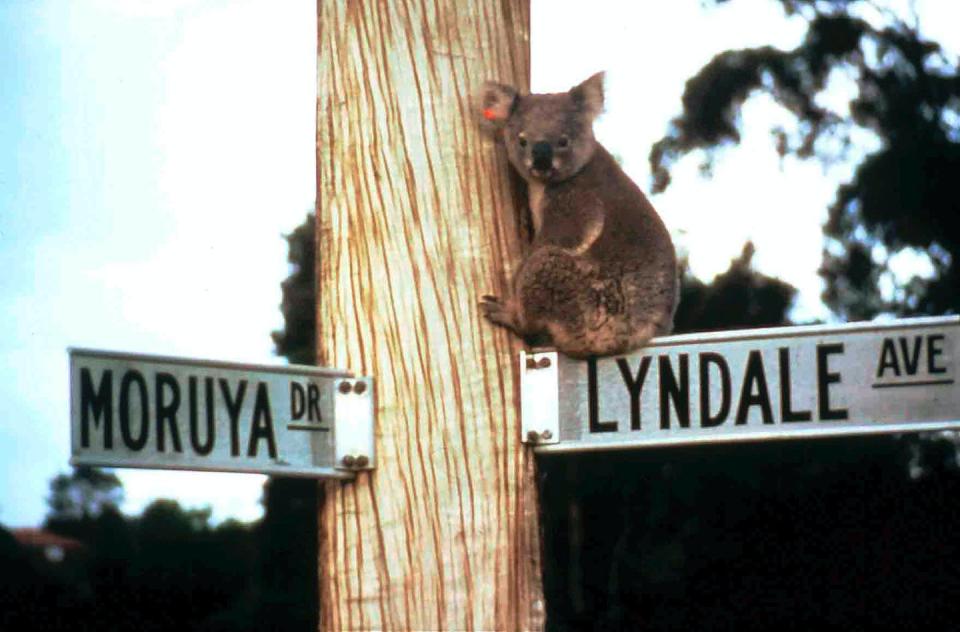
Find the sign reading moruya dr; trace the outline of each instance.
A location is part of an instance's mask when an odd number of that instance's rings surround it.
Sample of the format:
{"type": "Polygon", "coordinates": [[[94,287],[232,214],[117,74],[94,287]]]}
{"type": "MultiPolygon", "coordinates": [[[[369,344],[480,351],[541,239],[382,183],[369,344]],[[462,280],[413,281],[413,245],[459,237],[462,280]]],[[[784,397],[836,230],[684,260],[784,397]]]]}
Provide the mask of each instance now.
{"type": "MultiPolygon", "coordinates": [[[[355,379],[346,371],[302,366],[258,366],[75,349],[70,351],[72,462],[76,464],[134,467],[251,472],[285,475],[350,477],[354,468],[343,468],[338,449],[338,435],[367,435],[365,416],[372,416],[369,378],[355,379]]],[[[367,464],[372,456],[361,436],[355,451],[363,452],[367,464]]],[[[349,445],[339,450],[349,454],[349,445]]]]}

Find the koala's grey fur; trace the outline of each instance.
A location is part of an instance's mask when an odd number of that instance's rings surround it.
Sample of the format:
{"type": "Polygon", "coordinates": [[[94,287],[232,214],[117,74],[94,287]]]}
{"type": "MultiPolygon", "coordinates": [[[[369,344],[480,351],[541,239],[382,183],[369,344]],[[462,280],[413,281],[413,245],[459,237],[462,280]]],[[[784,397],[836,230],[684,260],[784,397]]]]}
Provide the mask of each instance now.
{"type": "Polygon", "coordinates": [[[678,296],[676,256],[669,234],[650,202],[594,137],[592,123],[603,107],[603,75],[598,73],[566,93],[521,95],[511,87],[488,82],[483,89],[483,115],[489,125],[502,131],[510,162],[527,182],[534,233],[531,249],[516,273],[512,295],[503,300],[488,295],[480,305],[486,317],[528,339],[547,334],[559,351],[574,357],[620,355],[643,346],[652,336],[670,333],[678,296]]]}

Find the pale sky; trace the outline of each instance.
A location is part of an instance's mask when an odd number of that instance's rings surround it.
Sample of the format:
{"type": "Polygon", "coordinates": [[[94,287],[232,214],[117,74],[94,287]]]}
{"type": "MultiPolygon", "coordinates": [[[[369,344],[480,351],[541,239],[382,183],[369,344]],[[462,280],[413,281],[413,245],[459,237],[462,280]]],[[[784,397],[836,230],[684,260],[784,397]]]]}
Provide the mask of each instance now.
{"type": "MultiPolygon", "coordinates": [[[[315,200],[314,112],[315,102],[316,7],[314,0],[6,0],[0,3],[0,310],[0,400],[6,413],[0,420],[0,523],[13,527],[41,522],[50,478],[69,469],[67,346],[277,364],[269,333],[282,325],[279,285],[288,272],[283,236],[301,222],[315,200]]],[[[599,70],[607,70],[607,112],[598,124],[598,135],[645,191],[649,189],[648,151],[678,111],[684,82],[720,50],[765,44],[793,47],[803,34],[802,22],[786,20],[774,0],[735,0],[718,9],[702,10],[700,0],[662,2],[533,0],[533,88],[542,92],[565,89],[599,70]]],[[[801,289],[793,315],[801,320],[825,316],[816,269],[820,265],[824,211],[850,165],[824,170],[817,162],[778,161],[768,131],[773,122],[790,122],[776,107],[761,99],[749,104],[742,147],[727,151],[710,181],[699,178],[696,155],[678,163],[669,192],[652,198],[696,272],[705,282],[726,268],[748,239],[755,240],[757,268],[801,289]]],[[[215,519],[259,517],[262,476],[231,474],[201,474],[120,470],[126,493],[125,511],[136,513],[155,497],[172,497],[189,507],[212,506],[215,519]]],[[[957,3],[944,0],[916,1],[923,30],[957,54],[957,3]]],[[[848,89],[838,77],[835,95],[848,89]]]]}

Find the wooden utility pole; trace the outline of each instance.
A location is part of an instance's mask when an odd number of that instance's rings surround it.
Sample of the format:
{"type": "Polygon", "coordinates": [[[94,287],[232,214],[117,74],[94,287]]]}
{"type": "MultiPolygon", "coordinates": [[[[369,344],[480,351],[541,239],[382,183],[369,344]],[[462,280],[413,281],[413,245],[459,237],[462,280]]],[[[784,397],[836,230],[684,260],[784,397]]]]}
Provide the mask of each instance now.
{"type": "Polygon", "coordinates": [[[320,512],[321,629],[516,630],[543,628],[544,608],[540,575],[540,546],[533,458],[520,444],[517,342],[482,319],[477,303],[483,293],[503,293],[521,248],[512,182],[503,150],[478,130],[475,99],[482,81],[492,79],[526,88],[529,80],[529,0],[383,0],[379,2],[319,0],[317,148],[318,358],[321,365],[343,367],[377,379],[376,470],[347,483],[326,482],[326,501],[320,512]]]}

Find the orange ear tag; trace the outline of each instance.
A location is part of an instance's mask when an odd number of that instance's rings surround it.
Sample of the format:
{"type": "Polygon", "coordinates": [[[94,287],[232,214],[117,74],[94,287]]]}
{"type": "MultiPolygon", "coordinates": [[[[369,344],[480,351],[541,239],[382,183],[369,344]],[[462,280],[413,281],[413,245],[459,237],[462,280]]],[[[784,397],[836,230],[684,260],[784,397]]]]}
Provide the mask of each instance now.
{"type": "Polygon", "coordinates": [[[492,108],[485,108],[482,113],[485,119],[492,121],[498,118],[496,114],[492,108]]]}

